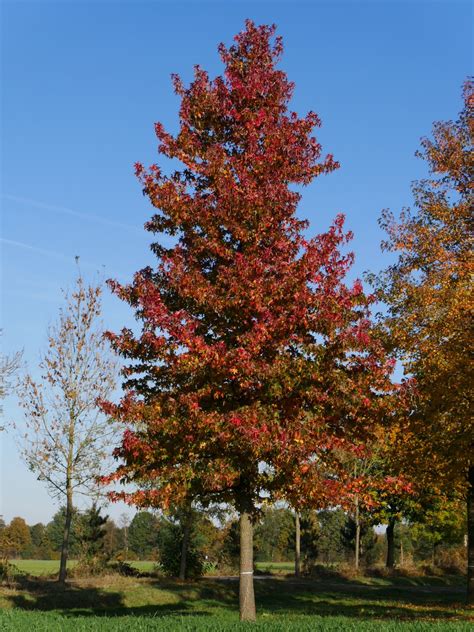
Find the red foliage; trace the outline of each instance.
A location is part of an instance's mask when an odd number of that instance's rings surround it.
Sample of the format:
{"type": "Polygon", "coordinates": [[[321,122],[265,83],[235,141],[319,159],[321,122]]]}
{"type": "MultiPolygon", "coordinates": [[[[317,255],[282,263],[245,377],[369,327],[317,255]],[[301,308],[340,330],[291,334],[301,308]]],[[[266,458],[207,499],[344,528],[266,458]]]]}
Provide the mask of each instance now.
{"type": "Polygon", "coordinates": [[[109,336],[116,351],[135,362],[125,370],[127,395],[119,405],[106,408],[129,426],[117,454],[122,460],[114,478],[154,489],[123,496],[133,503],[167,506],[193,494],[253,507],[263,495],[322,505],[338,500],[348,488],[337,454],[370,433],[388,384],[391,368],[372,333],[368,299],[359,281],[349,288],[343,282],[354,256],[339,252],[352,236],[343,230],[344,218],[340,214],[327,232],[306,240],[303,234],[308,224],[295,216],[300,196],[291,185],[308,184],[317,176],[339,167],[330,154],[321,160],[321,148],[311,131],[321,123],[312,111],[303,119],[287,109],[294,86],[276,64],[282,52],[281,38],[273,39],[275,27],[257,26],[249,21],[230,48],[219,47],[225,74],[212,80],[198,65],[189,89],[173,76],[175,90],[181,99],[179,132],[174,137],[156,123],[160,154],[184,164],[183,169],[166,176],[156,164],[147,169],[137,162],[135,172],[157,212],[146,225],[147,231],[175,236],[176,244],[169,248],[157,243],[151,247],[158,258],[157,268],[140,270],[131,285],[110,284],[114,292],[134,308],[143,328],[138,337],[128,330],[109,336]]]}

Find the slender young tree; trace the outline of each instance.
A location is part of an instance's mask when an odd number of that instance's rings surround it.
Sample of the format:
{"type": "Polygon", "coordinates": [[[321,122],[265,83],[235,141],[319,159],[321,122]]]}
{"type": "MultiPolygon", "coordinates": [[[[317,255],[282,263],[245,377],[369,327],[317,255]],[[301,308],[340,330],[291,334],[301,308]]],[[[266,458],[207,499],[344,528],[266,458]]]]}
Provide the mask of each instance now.
{"type": "Polygon", "coordinates": [[[47,485],[51,495],[65,505],[65,519],[61,552],[59,580],[63,584],[65,580],[75,493],[97,493],[97,478],[104,468],[116,430],[114,425],[98,407],[97,402],[111,395],[116,383],[117,372],[115,359],[110,354],[108,342],[103,336],[99,318],[101,313],[101,286],[88,286],[79,275],[74,291],[65,293],[65,307],[61,310],[57,323],[50,328],[47,350],[40,363],[42,374],[40,381],[27,374],[18,393],[25,412],[25,426],[18,433],[22,456],[31,470],[47,485]]]}
{"type": "Polygon", "coordinates": [[[285,500],[291,505],[334,502],[349,483],[339,475],[336,447],[350,449],[351,436],[368,434],[391,370],[371,332],[367,299],[359,282],[348,288],[343,281],[353,257],[339,252],[351,236],[343,231],[343,216],[338,216],[329,231],[309,240],[303,235],[309,223],[295,217],[300,194],[294,188],[338,167],[331,155],[321,160],[321,147],[311,132],[320,121],[312,111],[304,119],[287,109],[294,86],[276,65],[282,53],[281,38],[273,39],[275,28],[248,23],[230,48],[219,46],[225,74],[212,80],[199,66],[189,88],[174,76],[175,91],[181,100],[179,132],[174,137],[156,123],[159,153],[185,166],[167,176],[158,165],[136,165],[136,173],[156,212],[146,226],[150,232],[168,234],[177,240],[172,248],[156,242],[152,248],[158,259],[157,267],[138,271],[131,285],[110,284],[115,293],[133,307],[143,327],[139,336],[126,329],[110,338],[118,353],[132,361],[126,370],[125,396],[118,405],[104,403],[103,409],[128,425],[116,454],[121,461],[113,478],[124,481],[156,480],[154,487],[114,495],[139,505],[167,508],[188,498],[207,498],[232,504],[240,515],[240,619],[255,620],[253,581],[253,526],[262,498],[285,500]]]}
{"type": "Polygon", "coordinates": [[[415,211],[405,210],[397,221],[389,211],[383,214],[381,223],[388,233],[384,248],[399,255],[397,261],[378,277],[380,296],[390,306],[386,322],[393,346],[398,351],[406,372],[412,379],[412,397],[402,424],[397,449],[400,458],[405,457],[405,467],[424,485],[442,493],[457,490],[465,496],[467,503],[469,540],[468,567],[468,600],[474,603],[474,427],[472,415],[472,394],[473,372],[470,357],[473,351],[472,312],[473,233],[472,229],[473,187],[474,83],[467,81],[464,87],[464,108],[457,121],[439,122],[434,125],[432,139],[424,138],[419,156],[428,162],[429,177],[416,183],[413,188],[415,211]]]}

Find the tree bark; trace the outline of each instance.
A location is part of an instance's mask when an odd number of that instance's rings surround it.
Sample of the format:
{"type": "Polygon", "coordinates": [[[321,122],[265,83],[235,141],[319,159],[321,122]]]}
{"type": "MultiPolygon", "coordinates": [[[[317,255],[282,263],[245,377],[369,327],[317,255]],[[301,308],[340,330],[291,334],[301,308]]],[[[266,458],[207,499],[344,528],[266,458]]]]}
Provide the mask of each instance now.
{"type": "Polygon", "coordinates": [[[471,605],[474,604],[474,465],[470,465],[468,472],[467,508],[467,529],[468,533],[467,544],[467,603],[471,605]]]}
{"type": "Polygon", "coordinates": [[[72,491],[68,486],[66,498],[66,508],[65,521],[63,533],[63,538],[61,550],[60,567],[59,572],[58,583],[65,584],[67,573],[67,564],[69,552],[69,546],[71,526],[73,510],[72,491]]]}
{"type": "Polygon", "coordinates": [[[394,569],[395,564],[395,557],[394,534],[395,525],[396,521],[392,516],[389,520],[386,530],[387,550],[386,564],[386,568],[394,569]]]}
{"type": "Polygon", "coordinates": [[[186,511],[184,518],[183,531],[183,537],[181,549],[181,554],[179,575],[179,579],[184,581],[186,579],[187,561],[187,554],[189,545],[191,526],[191,521],[190,512],[186,511]]]}
{"type": "Polygon", "coordinates": [[[360,561],[360,541],[361,529],[360,520],[359,505],[359,501],[358,496],[356,496],[355,503],[355,525],[356,529],[355,534],[355,569],[358,570],[360,561]]]}
{"type": "Polygon", "coordinates": [[[300,576],[301,568],[300,569],[301,561],[301,539],[300,520],[300,516],[297,510],[295,513],[295,576],[298,577],[300,576]]]}
{"type": "Polygon", "coordinates": [[[256,621],[256,613],[253,578],[253,526],[250,514],[244,511],[240,515],[240,564],[239,587],[239,599],[240,621],[256,621]]]}
{"type": "Polygon", "coordinates": [[[125,556],[125,560],[128,560],[128,551],[129,547],[128,540],[128,527],[126,524],[123,528],[124,540],[125,556]]]}

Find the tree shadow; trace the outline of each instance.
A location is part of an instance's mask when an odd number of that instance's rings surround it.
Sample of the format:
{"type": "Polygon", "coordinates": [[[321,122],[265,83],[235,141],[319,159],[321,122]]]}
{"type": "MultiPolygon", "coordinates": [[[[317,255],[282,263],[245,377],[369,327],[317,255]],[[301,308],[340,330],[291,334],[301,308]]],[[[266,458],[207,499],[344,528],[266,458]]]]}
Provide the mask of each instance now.
{"type": "MultiPolygon", "coordinates": [[[[80,582],[72,582],[62,589],[56,582],[45,580],[29,580],[22,583],[21,589],[4,596],[16,608],[28,610],[54,611],[64,616],[125,616],[129,615],[151,617],[180,616],[196,617],[218,615],[221,611],[236,612],[238,608],[238,582],[221,579],[203,579],[196,581],[182,582],[161,578],[141,578],[133,582],[113,580],[109,588],[105,577],[94,584],[92,580],[85,585],[80,582]],[[127,603],[130,590],[137,589],[138,593],[143,590],[138,605],[127,603]]],[[[462,603],[462,589],[458,587],[446,587],[444,591],[429,592],[425,587],[376,586],[345,582],[333,584],[308,580],[292,580],[268,578],[255,582],[257,608],[261,613],[329,617],[347,617],[357,619],[394,620],[467,620],[467,614],[462,603]]]]}
{"type": "Polygon", "coordinates": [[[73,582],[69,583],[62,587],[55,582],[42,580],[36,581],[28,580],[21,583],[21,591],[5,595],[5,600],[10,602],[13,607],[24,610],[35,611],[53,611],[64,616],[115,616],[123,616],[134,615],[159,617],[168,615],[191,616],[211,615],[213,610],[201,609],[193,607],[193,600],[188,598],[185,590],[186,586],[181,586],[182,590],[173,590],[174,595],[178,597],[178,601],[174,603],[156,604],[152,603],[138,606],[128,606],[125,602],[125,595],[123,591],[114,591],[96,586],[83,585],[73,582]]]}
{"type": "Polygon", "coordinates": [[[71,584],[61,587],[56,582],[40,581],[22,582],[22,591],[18,593],[7,595],[6,599],[16,608],[27,610],[55,611],[65,614],[71,613],[77,615],[99,614],[103,611],[117,610],[124,606],[122,593],[112,592],[91,586],[83,587],[71,584]]]}
{"type": "Polygon", "coordinates": [[[323,616],[342,616],[352,618],[364,618],[408,620],[433,619],[443,620],[465,618],[460,612],[466,608],[462,602],[463,590],[457,587],[449,587],[442,593],[437,590],[435,594],[423,587],[378,586],[342,582],[337,585],[325,586],[304,580],[300,583],[293,581],[278,589],[273,581],[259,582],[256,587],[256,594],[260,608],[268,612],[286,614],[303,614],[323,616]]]}

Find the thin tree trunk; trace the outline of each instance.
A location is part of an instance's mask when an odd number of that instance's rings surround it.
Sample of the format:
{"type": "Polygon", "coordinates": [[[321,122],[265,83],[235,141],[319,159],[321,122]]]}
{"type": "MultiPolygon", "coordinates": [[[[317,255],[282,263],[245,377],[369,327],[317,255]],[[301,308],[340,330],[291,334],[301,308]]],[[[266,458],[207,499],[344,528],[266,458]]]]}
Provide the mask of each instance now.
{"type": "Polygon", "coordinates": [[[187,563],[187,555],[189,544],[191,528],[191,519],[190,512],[186,511],[184,518],[183,533],[183,537],[181,549],[181,554],[179,575],[179,579],[184,581],[186,577],[187,563]]]}
{"type": "Polygon", "coordinates": [[[299,578],[301,570],[300,568],[301,558],[301,539],[300,520],[300,516],[297,510],[295,513],[295,576],[299,578]]]}
{"type": "Polygon", "coordinates": [[[395,565],[395,551],[394,540],[395,518],[391,517],[389,520],[386,530],[387,550],[386,567],[392,569],[393,569],[395,565]]]}
{"type": "Polygon", "coordinates": [[[359,501],[358,496],[356,496],[355,503],[355,525],[356,529],[355,536],[355,569],[357,570],[359,569],[360,547],[360,538],[361,530],[359,508],[359,501]]]}
{"type": "Polygon", "coordinates": [[[71,526],[73,510],[72,495],[72,489],[68,486],[66,498],[66,508],[65,521],[63,533],[63,538],[61,552],[59,575],[58,579],[59,583],[64,584],[66,580],[67,572],[67,564],[69,552],[69,546],[71,526]]]}
{"type": "Polygon", "coordinates": [[[253,527],[250,514],[244,511],[240,515],[240,565],[239,588],[239,597],[240,621],[256,621],[256,613],[253,578],[253,527]]]}
{"type": "Polygon", "coordinates": [[[468,532],[467,547],[467,600],[468,604],[474,604],[474,465],[470,465],[468,472],[467,508],[467,528],[468,532]]]}
{"type": "Polygon", "coordinates": [[[61,585],[65,583],[67,572],[67,563],[69,551],[70,530],[73,511],[73,488],[72,484],[74,469],[74,459],[75,429],[76,419],[73,408],[69,413],[68,444],[68,449],[66,465],[66,478],[65,482],[66,498],[66,512],[61,553],[60,567],[58,580],[61,585]]]}

